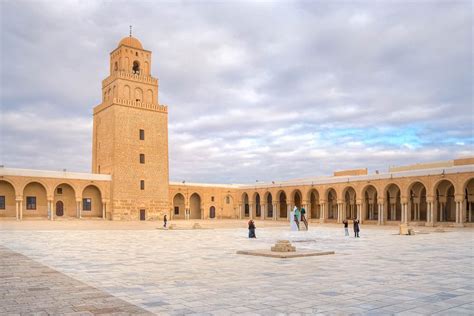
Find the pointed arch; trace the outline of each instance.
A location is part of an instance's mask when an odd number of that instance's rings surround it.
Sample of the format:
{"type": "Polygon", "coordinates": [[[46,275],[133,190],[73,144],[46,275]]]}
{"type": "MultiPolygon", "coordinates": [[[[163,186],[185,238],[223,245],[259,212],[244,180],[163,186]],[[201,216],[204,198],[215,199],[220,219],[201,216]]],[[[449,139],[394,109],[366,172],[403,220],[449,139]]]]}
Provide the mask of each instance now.
{"type": "Polygon", "coordinates": [[[173,219],[185,219],[185,198],[183,194],[181,193],[176,193],[174,197],[173,198],[173,219]]]}

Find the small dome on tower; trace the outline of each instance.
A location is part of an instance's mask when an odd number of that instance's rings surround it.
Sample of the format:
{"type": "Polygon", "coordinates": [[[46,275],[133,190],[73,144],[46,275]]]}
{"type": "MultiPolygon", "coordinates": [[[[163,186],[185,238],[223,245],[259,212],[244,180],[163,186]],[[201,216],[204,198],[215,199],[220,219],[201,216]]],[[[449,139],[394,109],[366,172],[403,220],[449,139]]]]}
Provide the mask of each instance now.
{"type": "Polygon", "coordinates": [[[139,49],[143,49],[142,45],[139,40],[134,37],[130,36],[123,38],[119,43],[118,47],[121,47],[119,46],[123,45],[139,49]]]}

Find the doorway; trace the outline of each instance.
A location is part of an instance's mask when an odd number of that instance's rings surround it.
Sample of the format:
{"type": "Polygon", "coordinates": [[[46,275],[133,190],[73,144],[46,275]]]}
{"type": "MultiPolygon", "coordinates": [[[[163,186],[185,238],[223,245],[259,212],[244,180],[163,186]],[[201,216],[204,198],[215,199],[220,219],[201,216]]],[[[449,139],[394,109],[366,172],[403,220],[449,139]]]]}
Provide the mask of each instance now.
{"type": "Polygon", "coordinates": [[[146,213],[145,209],[140,209],[140,221],[145,221],[146,219],[146,213]]]}
{"type": "Polygon", "coordinates": [[[57,201],[56,204],[56,216],[63,216],[64,214],[64,206],[62,201],[57,201]]]}
{"type": "Polygon", "coordinates": [[[216,207],[212,206],[210,208],[210,218],[215,218],[215,208],[216,207]]]}

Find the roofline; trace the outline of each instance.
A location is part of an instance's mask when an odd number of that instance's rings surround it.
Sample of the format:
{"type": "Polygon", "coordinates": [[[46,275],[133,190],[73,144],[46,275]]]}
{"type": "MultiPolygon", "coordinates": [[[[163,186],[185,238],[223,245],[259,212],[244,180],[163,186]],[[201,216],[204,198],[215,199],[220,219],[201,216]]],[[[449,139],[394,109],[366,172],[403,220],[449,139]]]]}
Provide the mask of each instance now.
{"type": "Polygon", "coordinates": [[[245,189],[268,188],[293,186],[304,185],[316,185],[333,184],[346,182],[369,181],[373,180],[396,179],[407,177],[430,176],[446,174],[454,174],[459,173],[474,172],[474,165],[465,165],[463,166],[457,166],[442,168],[425,169],[405,171],[367,175],[357,176],[344,176],[316,178],[310,178],[298,180],[297,181],[291,180],[272,183],[261,183],[249,185],[239,185],[239,189],[245,189]]]}
{"type": "Polygon", "coordinates": [[[76,172],[58,171],[43,170],[29,169],[7,168],[2,167],[0,170],[0,176],[11,176],[34,177],[49,178],[68,179],[85,180],[108,181],[112,181],[112,176],[107,174],[80,173],[76,172]]]}

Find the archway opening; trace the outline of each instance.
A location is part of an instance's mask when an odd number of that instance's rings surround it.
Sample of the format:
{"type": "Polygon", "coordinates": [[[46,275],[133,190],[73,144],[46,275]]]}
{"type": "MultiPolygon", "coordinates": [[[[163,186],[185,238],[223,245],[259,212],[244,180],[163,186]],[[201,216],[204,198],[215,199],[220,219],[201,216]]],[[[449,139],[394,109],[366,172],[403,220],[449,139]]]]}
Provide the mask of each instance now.
{"type": "Polygon", "coordinates": [[[185,205],[185,199],[183,195],[184,194],[178,193],[174,196],[173,201],[173,219],[185,219],[185,212],[186,214],[185,205]]]}
{"type": "Polygon", "coordinates": [[[257,218],[261,217],[261,209],[260,196],[257,192],[255,195],[255,208],[256,216],[257,218]]]}
{"type": "Polygon", "coordinates": [[[317,190],[314,189],[310,191],[310,199],[309,197],[310,205],[310,210],[311,218],[318,219],[321,217],[320,210],[319,198],[319,194],[317,190]]]}
{"type": "Polygon", "coordinates": [[[47,193],[46,188],[40,183],[36,182],[32,182],[25,186],[23,193],[23,217],[48,217],[47,193]]]}
{"type": "Polygon", "coordinates": [[[266,200],[267,206],[267,217],[269,218],[273,218],[273,207],[272,194],[268,192],[266,200]]]}
{"type": "Polygon", "coordinates": [[[371,185],[370,185],[365,188],[363,195],[364,197],[364,203],[365,219],[368,220],[378,220],[378,206],[377,201],[378,197],[377,195],[377,191],[375,187],[371,185]]]}
{"type": "Polygon", "coordinates": [[[89,185],[83,190],[82,197],[82,216],[87,217],[102,217],[102,213],[103,207],[101,193],[99,189],[94,185],[89,185]]]}
{"type": "Polygon", "coordinates": [[[356,195],[354,188],[350,187],[345,189],[344,199],[345,203],[345,214],[344,218],[349,219],[356,219],[357,217],[356,195]]]}
{"type": "Polygon", "coordinates": [[[416,182],[410,187],[409,194],[409,206],[410,214],[409,216],[411,221],[427,221],[427,210],[426,191],[426,187],[420,182],[416,182]]]}
{"type": "Polygon", "coordinates": [[[468,181],[464,190],[464,205],[465,213],[464,211],[465,221],[471,223],[474,221],[474,178],[468,181]]]}
{"type": "Polygon", "coordinates": [[[281,191],[279,195],[279,217],[282,218],[287,218],[287,199],[286,195],[284,191],[281,191]]]}
{"type": "Polygon", "coordinates": [[[331,188],[328,192],[327,203],[328,219],[337,219],[337,195],[335,190],[331,188]]]}
{"type": "Polygon", "coordinates": [[[201,198],[197,193],[193,193],[190,198],[190,219],[201,219],[201,198]]]}
{"type": "Polygon", "coordinates": [[[242,202],[244,209],[244,217],[250,217],[250,213],[249,200],[248,195],[247,193],[243,193],[242,198],[242,202]]]}
{"type": "Polygon", "coordinates": [[[436,195],[437,221],[442,222],[456,222],[456,213],[455,196],[454,185],[450,181],[446,180],[441,180],[436,187],[436,195]]]}
{"type": "Polygon", "coordinates": [[[75,191],[71,185],[64,183],[57,185],[54,191],[54,203],[53,201],[54,209],[54,213],[56,216],[60,216],[77,217],[77,212],[76,195],[75,191]],[[61,209],[58,212],[58,206],[63,208],[61,209]],[[59,205],[58,202],[62,202],[59,205]],[[63,215],[57,215],[61,213],[63,215]]]}
{"type": "Polygon", "coordinates": [[[293,194],[293,200],[294,206],[298,207],[296,208],[301,208],[302,206],[302,195],[300,191],[299,190],[295,190],[293,194]]]}
{"type": "Polygon", "coordinates": [[[209,216],[212,220],[213,219],[216,217],[215,207],[213,206],[211,206],[209,212],[209,216]]]}
{"type": "Polygon", "coordinates": [[[395,184],[391,184],[387,187],[386,192],[386,196],[387,210],[386,214],[388,222],[389,221],[401,221],[401,192],[399,187],[395,184]]]}

